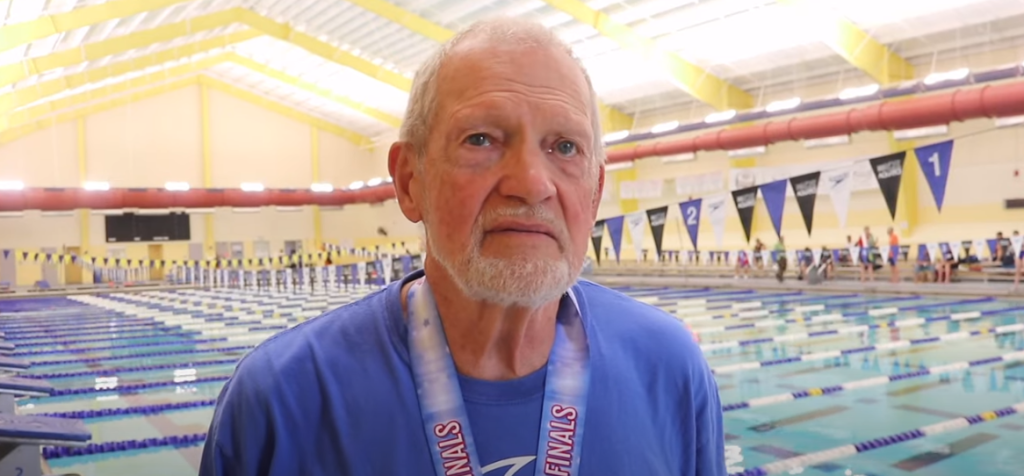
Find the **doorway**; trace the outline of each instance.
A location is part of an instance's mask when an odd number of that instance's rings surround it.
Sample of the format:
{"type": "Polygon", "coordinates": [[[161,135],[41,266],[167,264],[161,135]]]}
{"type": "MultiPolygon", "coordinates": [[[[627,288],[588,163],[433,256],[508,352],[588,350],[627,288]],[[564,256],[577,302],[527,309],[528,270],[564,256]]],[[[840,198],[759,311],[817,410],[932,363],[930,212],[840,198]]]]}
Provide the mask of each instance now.
{"type": "MultiPolygon", "coordinates": [[[[162,244],[150,244],[148,247],[148,258],[153,261],[159,261],[164,259],[164,255],[163,253],[164,249],[162,244]]],[[[150,280],[157,281],[163,281],[165,277],[165,271],[162,267],[154,265],[150,270],[150,280]]]]}
{"type": "MultiPolygon", "coordinates": [[[[51,286],[55,286],[60,284],[57,263],[49,262],[45,262],[41,264],[42,272],[42,280],[46,281],[51,286]]],[[[46,247],[41,250],[44,256],[48,254],[52,256],[57,255],[57,249],[53,247],[46,247]]]]}
{"type": "Polygon", "coordinates": [[[69,258],[65,263],[64,269],[66,285],[79,285],[83,284],[83,277],[82,268],[80,264],[81,256],[81,248],[76,246],[77,247],[65,247],[65,254],[79,257],[79,262],[72,262],[69,258]]]}

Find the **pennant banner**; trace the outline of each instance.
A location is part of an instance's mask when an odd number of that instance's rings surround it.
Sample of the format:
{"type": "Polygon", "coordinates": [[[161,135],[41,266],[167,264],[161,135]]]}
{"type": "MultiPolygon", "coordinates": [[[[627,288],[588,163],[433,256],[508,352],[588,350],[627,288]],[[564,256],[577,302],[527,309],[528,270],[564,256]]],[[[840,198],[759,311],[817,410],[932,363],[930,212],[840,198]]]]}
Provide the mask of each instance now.
{"type": "Polygon", "coordinates": [[[11,250],[7,249],[6,249],[2,251],[4,260],[5,259],[8,259],[11,253],[11,250]]]}
{"type": "Polygon", "coordinates": [[[665,206],[647,210],[648,221],[655,244],[655,261],[660,261],[665,224],[667,220],[668,206],[665,206]]]}
{"type": "Polygon", "coordinates": [[[944,200],[951,162],[953,146],[953,141],[949,140],[941,143],[924,146],[915,149],[915,154],[919,162],[920,167],[927,181],[938,209],[941,213],[944,200]]]}
{"type": "Polygon", "coordinates": [[[615,255],[616,263],[620,260],[621,245],[622,239],[624,220],[624,216],[619,216],[617,217],[609,218],[605,220],[609,235],[615,255]]]}
{"type": "Polygon", "coordinates": [[[679,204],[681,214],[689,236],[691,240],[694,250],[698,250],[698,235],[701,211],[702,203],[702,199],[699,198],[694,200],[683,202],[679,204]]]}
{"type": "Polygon", "coordinates": [[[788,185],[788,181],[784,179],[760,185],[760,191],[777,235],[781,237],[781,228],[788,185]]]}
{"type": "Polygon", "coordinates": [[[834,207],[837,216],[840,230],[845,228],[848,215],[849,205],[852,190],[853,176],[853,169],[848,167],[827,172],[824,182],[834,207]]]}
{"type": "Polygon", "coordinates": [[[644,238],[644,223],[646,220],[646,214],[643,212],[636,212],[626,216],[626,220],[630,235],[634,248],[636,260],[639,262],[642,257],[642,253],[644,238]]]}
{"type": "Polygon", "coordinates": [[[897,153],[875,158],[870,160],[871,165],[882,193],[890,212],[891,218],[895,221],[895,216],[903,173],[903,167],[906,154],[905,150],[897,153]]]}
{"type": "Polygon", "coordinates": [[[726,213],[726,206],[727,196],[723,194],[710,198],[706,199],[704,205],[706,209],[706,213],[711,224],[715,235],[716,247],[723,247],[724,239],[726,213]]]}
{"type": "Polygon", "coordinates": [[[814,210],[818,191],[821,172],[811,173],[791,178],[790,183],[794,192],[796,199],[799,208],[809,236],[812,234],[814,210]]]}
{"type": "Polygon", "coordinates": [[[750,243],[752,222],[756,202],[758,187],[754,186],[734,191],[732,193],[734,201],[746,239],[746,243],[750,243]]]}
{"type": "Polygon", "coordinates": [[[601,247],[605,228],[605,220],[598,220],[594,225],[591,238],[596,258],[598,264],[600,264],[602,251],[601,247]]]}
{"type": "Polygon", "coordinates": [[[1010,238],[1011,244],[1013,248],[1014,253],[1014,257],[1017,261],[1021,258],[1022,248],[1024,248],[1024,236],[1016,235],[1010,238]]]}

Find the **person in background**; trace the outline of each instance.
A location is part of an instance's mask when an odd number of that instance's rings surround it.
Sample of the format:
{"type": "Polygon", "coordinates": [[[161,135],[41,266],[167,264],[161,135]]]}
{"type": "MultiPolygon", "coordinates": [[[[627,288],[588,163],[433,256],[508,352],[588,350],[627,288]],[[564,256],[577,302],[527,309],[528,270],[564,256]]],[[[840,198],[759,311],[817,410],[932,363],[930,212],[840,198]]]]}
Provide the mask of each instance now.
{"type": "Polygon", "coordinates": [[[778,241],[774,247],[773,251],[776,253],[776,278],[781,284],[784,280],[784,276],[787,266],[787,261],[785,245],[783,236],[780,235],[778,241]]]}
{"type": "Polygon", "coordinates": [[[751,266],[750,259],[750,254],[745,250],[739,250],[737,253],[736,270],[735,279],[749,279],[751,266]]]}
{"type": "Polygon", "coordinates": [[[1005,268],[1013,268],[1013,257],[1011,243],[1009,238],[1004,237],[1003,233],[1001,231],[996,233],[996,251],[993,260],[1005,268]]]}
{"type": "Polygon", "coordinates": [[[898,265],[900,254],[899,238],[895,232],[893,227],[889,227],[887,231],[889,238],[889,247],[887,253],[887,260],[890,267],[891,274],[890,281],[893,283],[900,283],[900,275],[898,265]]]}
{"type": "Polygon", "coordinates": [[[758,269],[763,269],[763,254],[765,250],[765,246],[762,241],[758,238],[756,238],[752,256],[754,262],[753,265],[758,269]]]}
{"type": "MultiPolygon", "coordinates": [[[[1014,279],[1014,285],[1013,289],[1015,293],[1019,288],[1020,283],[1021,279],[1024,274],[1024,246],[1021,246],[1021,251],[1016,253],[1016,271],[1014,279]]],[[[1016,229],[1013,233],[1014,238],[1015,237],[1019,236],[1019,232],[1016,229]]]]}
{"type": "Polygon", "coordinates": [[[874,281],[875,259],[878,253],[877,240],[870,231],[869,227],[865,227],[863,236],[859,240],[857,244],[860,248],[861,272],[860,281],[874,281]]]}
{"type": "Polygon", "coordinates": [[[941,259],[937,268],[936,282],[949,283],[951,282],[953,273],[959,266],[959,257],[955,256],[954,255],[951,248],[948,243],[940,243],[939,248],[941,259]]]}
{"type": "Polygon", "coordinates": [[[539,24],[508,18],[481,21],[458,33],[426,59],[414,77],[398,139],[389,149],[388,164],[398,207],[408,221],[425,223],[427,251],[424,268],[377,292],[274,335],[244,356],[222,391],[205,441],[200,476],[387,476],[572,474],[576,476],[633,475],[726,476],[722,406],[714,376],[692,334],[671,314],[579,277],[604,189],[605,161],[598,101],[585,69],[558,35],[539,24]]]}
{"type": "Polygon", "coordinates": [[[842,252],[840,255],[841,260],[841,264],[851,266],[857,264],[857,257],[853,255],[850,251],[855,245],[852,239],[852,235],[847,235],[846,240],[846,251],[845,256],[842,252]]]}
{"type": "Polygon", "coordinates": [[[808,270],[814,265],[814,258],[813,253],[809,247],[805,247],[801,256],[799,260],[799,270],[798,279],[802,280],[806,278],[808,270]]]}
{"type": "Polygon", "coordinates": [[[920,283],[930,283],[935,272],[935,268],[933,264],[927,248],[922,246],[918,255],[915,276],[915,282],[920,283]]]}
{"type": "Polygon", "coordinates": [[[823,247],[821,252],[820,261],[820,265],[824,279],[829,280],[834,279],[835,268],[835,264],[832,251],[827,247],[823,247]]]}

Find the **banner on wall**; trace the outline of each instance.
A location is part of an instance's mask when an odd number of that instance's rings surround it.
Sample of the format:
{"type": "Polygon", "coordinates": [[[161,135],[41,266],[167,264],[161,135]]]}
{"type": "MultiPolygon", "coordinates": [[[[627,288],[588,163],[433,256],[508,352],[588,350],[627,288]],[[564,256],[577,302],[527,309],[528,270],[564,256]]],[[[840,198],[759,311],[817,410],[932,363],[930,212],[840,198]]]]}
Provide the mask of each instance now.
{"type": "Polygon", "coordinates": [[[650,209],[646,211],[650,228],[655,244],[655,261],[660,261],[663,237],[665,225],[667,220],[668,206],[661,207],[650,209]]]}
{"type": "Polygon", "coordinates": [[[944,142],[915,148],[915,154],[934,198],[937,208],[941,213],[949,175],[954,141],[950,140],[944,142]]]}
{"type": "Polygon", "coordinates": [[[620,261],[620,256],[624,218],[622,215],[604,220],[608,230],[609,236],[615,256],[616,262],[620,261]]]}
{"type": "Polygon", "coordinates": [[[791,178],[790,183],[795,195],[799,209],[809,236],[812,234],[814,210],[818,191],[821,172],[814,172],[791,178]]]}
{"type": "Polygon", "coordinates": [[[848,215],[849,205],[852,189],[852,180],[853,172],[851,168],[843,168],[826,172],[823,181],[834,207],[837,217],[840,229],[845,228],[848,215]]]}
{"type": "Polygon", "coordinates": [[[597,262],[600,265],[602,251],[601,247],[605,229],[605,220],[599,220],[593,225],[591,238],[597,262]]]}
{"type": "Polygon", "coordinates": [[[714,197],[706,198],[704,204],[709,221],[711,223],[715,237],[717,247],[723,246],[724,240],[726,206],[727,196],[723,194],[714,197]]]}
{"type": "Polygon", "coordinates": [[[717,192],[722,191],[725,180],[723,172],[712,172],[708,173],[688,176],[680,176],[675,179],[676,194],[679,196],[689,196],[693,195],[717,192]]]}
{"type": "Polygon", "coordinates": [[[732,191],[733,200],[743,228],[747,243],[750,243],[752,222],[757,197],[758,187],[754,186],[738,190],[732,191]]]}
{"type": "Polygon", "coordinates": [[[971,248],[971,253],[975,256],[980,259],[983,257],[983,252],[986,248],[986,240],[982,239],[974,239],[971,248]]]}
{"type": "Polygon", "coordinates": [[[6,249],[2,251],[4,260],[5,259],[8,259],[11,253],[11,250],[6,249]]]}
{"type": "Polygon", "coordinates": [[[619,194],[621,199],[654,199],[662,197],[664,182],[662,179],[651,179],[647,180],[624,181],[619,183],[619,194]]]}
{"type": "Polygon", "coordinates": [[[939,247],[937,243],[928,243],[926,244],[929,256],[932,262],[938,263],[937,262],[941,261],[942,257],[939,247]]]}
{"type": "Polygon", "coordinates": [[[892,219],[895,220],[896,208],[897,206],[904,167],[904,162],[906,155],[906,151],[901,151],[896,153],[871,159],[870,162],[880,189],[888,207],[892,219]]]}
{"type": "Polygon", "coordinates": [[[777,236],[781,236],[781,228],[786,198],[786,192],[788,188],[788,180],[783,179],[764,184],[760,186],[760,192],[762,196],[777,236]]]}
{"type": "Polygon", "coordinates": [[[959,262],[960,258],[963,246],[963,242],[955,240],[949,243],[950,248],[955,260],[959,262]]]}
{"type": "Polygon", "coordinates": [[[698,236],[700,217],[701,213],[702,199],[699,198],[694,200],[683,202],[679,204],[681,215],[692,243],[694,250],[698,250],[698,236]]]}
{"type": "Polygon", "coordinates": [[[626,215],[626,220],[630,235],[633,245],[637,262],[641,260],[644,240],[644,226],[646,219],[646,214],[643,212],[637,212],[626,215]]]}

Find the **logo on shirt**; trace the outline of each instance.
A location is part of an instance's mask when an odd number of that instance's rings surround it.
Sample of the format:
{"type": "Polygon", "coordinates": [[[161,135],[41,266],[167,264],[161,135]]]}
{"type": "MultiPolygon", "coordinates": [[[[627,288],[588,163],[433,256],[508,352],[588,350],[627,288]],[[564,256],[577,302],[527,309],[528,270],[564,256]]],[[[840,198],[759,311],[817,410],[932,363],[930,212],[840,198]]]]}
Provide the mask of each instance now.
{"type": "Polygon", "coordinates": [[[535,456],[529,455],[504,459],[488,465],[481,469],[484,475],[499,476],[516,476],[519,471],[535,460],[535,456]],[[507,468],[503,474],[498,471],[504,468],[507,468]]]}

